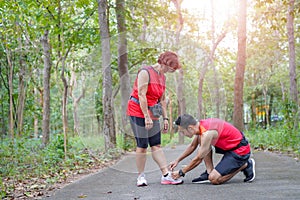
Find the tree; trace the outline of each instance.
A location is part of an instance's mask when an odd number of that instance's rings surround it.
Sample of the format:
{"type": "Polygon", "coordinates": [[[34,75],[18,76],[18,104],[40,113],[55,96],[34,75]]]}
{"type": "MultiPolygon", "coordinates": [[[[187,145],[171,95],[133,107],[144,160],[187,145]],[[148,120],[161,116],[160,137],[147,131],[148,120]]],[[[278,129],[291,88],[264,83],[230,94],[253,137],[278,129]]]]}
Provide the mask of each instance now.
{"type": "Polygon", "coordinates": [[[103,88],[103,95],[102,99],[103,105],[103,132],[105,139],[105,149],[114,148],[116,144],[116,136],[114,116],[114,111],[112,97],[112,83],[111,60],[110,39],[108,19],[107,15],[108,9],[107,0],[98,0],[98,12],[100,32],[101,43],[102,53],[102,68],[103,82],[102,81],[103,88]]]}
{"type": "Polygon", "coordinates": [[[118,37],[118,69],[120,81],[121,99],[121,119],[122,127],[123,127],[125,131],[124,136],[124,142],[125,146],[127,144],[134,143],[127,132],[128,122],[126,113],[127,103],[130,96],[131,87],[130,84],[130,79],[128,69],[128,63],[127,42],[127,38],[126,19],[125,0],[116,0],[116,15],[117,19],[118,37]]]}
{"type": "Polygon", "coordinates": [[[212,0],[211,3],[212,14],[211,26],[211,47],[208,49],[210,49],[209,54],[204,61],[202,70],[201,70],[199,78],[198,91],[198,119],[205,118],[205,115],[203,109],[203,87],[205,76],[207,72],[209,64],[212,64],[210,65],[214,66],[214,58],[216,50],[221,41],[226,37],[227,31],[227,26],[217,37],[217,39],[215,39],[215,29],[214,10],[214,1],[212,0]]]}
{"type": "Polygon", "coordinates": [[[9,68],[9,75],[8,79],[9,91],[9,105],[10,109],[9,116],[9,129],[11,138],[14,138],[14,113],[13,96],[13,66],[11,58],[11,54],[9,50],[6,47],[7,55],[7,60],[9,68]]]}
{"type": "MultiPolygon", "coordinates": [[[[182,67],[180,70],[179,68],[179,73],[177,79],[177,89],[178,109],[179,115],[185,114],[186,112],[186,104],[184,94],[184,73],[182,67]]],[[[177,20],[176,39],[176,46],[179,46],[180,42],[180,34],[183,27],[183,23],[184,23],[182,14],[181,9],[182,0],[172,0],[176,8],[177,16],[177,20]]],[[[179,144],[183,144],[184,142],[184,136],[180,134],[178,135],[179,139],[179,144]]]]}
{"type": "MultiPolygon", "coordinates": [[[[19,62],[20,66],[19,77],[19,94],[18,98],[17,115],[17,121],[18,133],[19,137],[22,133],[23,131],[23,120],[24,114],[25,98],[26,92],[25,85],[26,67],[26,65],[24,57],[23,51],[20,51],[20,55],[19,53],[20,58],[19,62]]],[[[18,41],[19,49],[24,49],[21,47],[23,47],[21,38],[19,36],[18,41]]]]}
{"type": "Polygon", "coordinates": [[[42,125],[43,137],[43,145],[45,146],[49,143],[50,133],[50,83],[51,69],[52,65],[50,55],[50,45],[48,39],[49,31],[45,30],[44,34],[41,39],[41,43],[43,48],[44,68],[44,72],[43,87],[44,87],[43,94],[43,121],[42,125]]]}
{"type": "Polygon", "coordinates": [[[247,1],[245,0],[240,0],[239,2],[238,27],[238,50],[237,57],[236,70],[234,86],[234,106],[233,119],[233,123],[238,129],[242,131],[244,129],[243,108],[243,92],[244,80],[244,76],[246,61],[246,15],[247,1]]]}
{"type": "Polygon", "coordinates": [[[70,95],[73,101],[73,109],[74,127],[74,132],[78,134],[79,132],[79,126],[78,109],[78,105],[81,99],[85,97],[86,88],[85,85],[85,76],[83,71],[82,74],[82,89],[80,94],[76,97],[74,90],[76,90],[78,86],[77,81],[75,69],[72,69],[71,75],[70,86],[70,95]]]}
{"type": "Polygon", "coordinates": [[[287,19],[287,30],[289,49],[289,66],[290,86],[290,98],[293,103],[295,106],[294,111],[295,115],[294,126],[295,130],[298,129],[299,117],[297,111],[298,113],[298,93],[297,84],[296,63],[295,47],[294,26],[294,18],[295,12],[294,7],[295,1],[293,0],[289,0],[288,4],[287,19]]]}

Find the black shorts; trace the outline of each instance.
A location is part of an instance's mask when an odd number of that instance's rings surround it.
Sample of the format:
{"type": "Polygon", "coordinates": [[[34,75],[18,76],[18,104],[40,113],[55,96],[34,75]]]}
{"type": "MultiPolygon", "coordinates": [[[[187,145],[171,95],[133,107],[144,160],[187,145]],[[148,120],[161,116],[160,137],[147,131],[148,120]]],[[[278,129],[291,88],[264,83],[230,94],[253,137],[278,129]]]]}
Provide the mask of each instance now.
{"type": "Polygon", "coordinates": [[[242,156],[237,154],[232,151],[227,151],[229,152],[225,152],[224,155],[221,160],[217,165],[215,168],[219,173],[223,176],[230,174],[237,170],[241,167],[247,162],[250,157],[250,153],[242,156]]]}
{"type": "Polygon", "coordinates": [[[145,120],[146,119],[137,117],[131,116],[130,117],[130,122],[133,132],[134,133],[137,145],[137,147],[143,148],[147,148],[149,143],[150,147],[160,145],[161,143],[161,136],[160,125],[159,120],[153,120],[153,126],[150,130],[146,130],[145,127],[145,120]]]}

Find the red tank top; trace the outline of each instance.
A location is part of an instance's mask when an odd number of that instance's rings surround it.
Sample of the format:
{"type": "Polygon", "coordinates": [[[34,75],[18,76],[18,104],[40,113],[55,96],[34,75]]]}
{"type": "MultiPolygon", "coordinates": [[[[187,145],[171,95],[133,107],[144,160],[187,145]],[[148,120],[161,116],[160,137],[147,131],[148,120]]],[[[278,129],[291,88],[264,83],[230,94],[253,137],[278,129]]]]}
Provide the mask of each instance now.
{"type": "MultiPolygon", "coordinates": [[[[209,118],[211,119],[200,120],[200,135],[206,131],[209,130],[217,130],[218,132],[218,138],[212,141],[212,145],[226,151],[232,149],[237,146],[240,142],[243,136],[239,130],[229,123],[223,120],[215,118],[209,118]]],[[[248,144],[247,146],[243,146],[233,151],[239,155],[244,155],[250,152],[250,145],[248,144]]]]}
{"type": "MultiPolygon", "coordinates": [[[[151,66],[147,66],[138,71],[145,70],[148,72],[149,76],[149,80],[148,87],[146,95],[148,106],[152,106],[155,105],[162,96],[165,91],[165,85],[166,79],[164,74],[160,74],[151,66]]],[[[144,116],[139,104],[129,99],[127,109],[127,114],[128,116],[132,116],[144,118],[144,116]]],[[[131,94],[131,96],[137,99],[138,99],[138,77],[136,77],[131,94]]]]}

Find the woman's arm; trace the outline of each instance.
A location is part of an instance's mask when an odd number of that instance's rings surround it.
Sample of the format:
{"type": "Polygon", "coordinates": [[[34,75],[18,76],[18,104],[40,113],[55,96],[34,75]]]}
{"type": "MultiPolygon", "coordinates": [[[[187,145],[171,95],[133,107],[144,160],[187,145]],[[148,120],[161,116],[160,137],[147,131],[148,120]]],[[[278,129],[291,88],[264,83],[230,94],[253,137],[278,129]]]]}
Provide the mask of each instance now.
{"type": "Polygon", "coordinates": [[[140,107],[143,113],[145,120],[145,125],[146,129],[148,129],[152,128],[153,124],[153,122],[148,111],[148,105],[146,95],[148,88],[149,79],[149,75],[147,71],[145,70],[141,70],[138,75],[138,85],[137,83],[138,89],[138,95],[139,99],[140,107]]]}

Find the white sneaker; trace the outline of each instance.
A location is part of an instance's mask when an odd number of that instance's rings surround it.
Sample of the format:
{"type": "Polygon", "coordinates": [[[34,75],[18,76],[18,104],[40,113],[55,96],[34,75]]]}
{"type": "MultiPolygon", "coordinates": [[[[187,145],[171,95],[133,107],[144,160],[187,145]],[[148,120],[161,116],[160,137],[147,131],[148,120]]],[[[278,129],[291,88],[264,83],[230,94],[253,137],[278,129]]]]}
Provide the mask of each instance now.
{"type": "Polygon", "coordinates": [[[145,178],[145,173],[144,175],[143,173],[139,175],[137,179],[137,186],[139,187],[143,186],[147,186],[147,182],[145,178]]]}
{"type": "Polygon", "coordinates": [[[162,176],[161,179],[161,184],[168,185],[176,185],[184,183],[182,182],[184,181],[180,179],[176,179],[176,180],[172,178],[171,172],[168,172],[168,173],[167,177],[162,176]]]}

